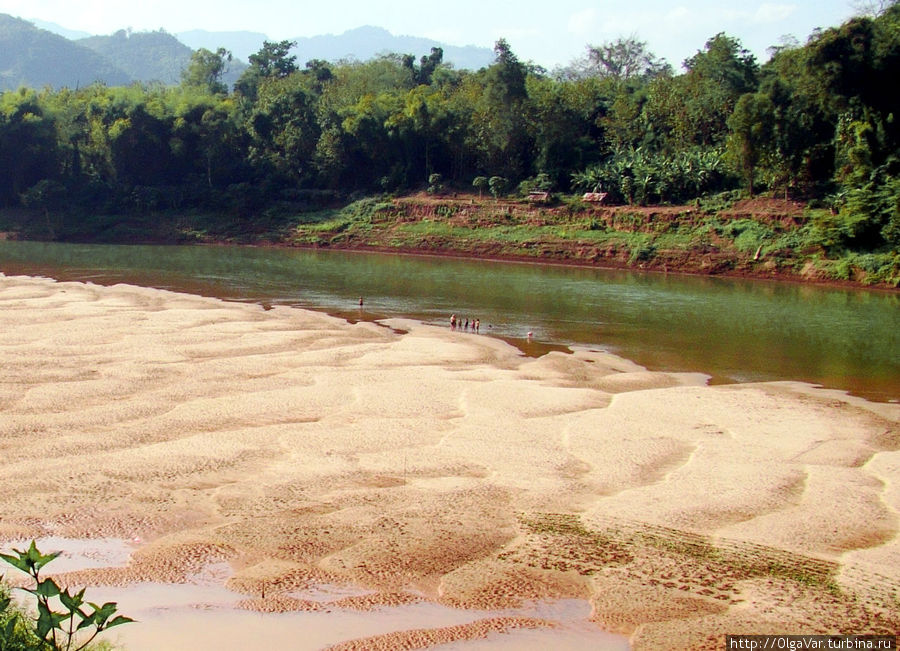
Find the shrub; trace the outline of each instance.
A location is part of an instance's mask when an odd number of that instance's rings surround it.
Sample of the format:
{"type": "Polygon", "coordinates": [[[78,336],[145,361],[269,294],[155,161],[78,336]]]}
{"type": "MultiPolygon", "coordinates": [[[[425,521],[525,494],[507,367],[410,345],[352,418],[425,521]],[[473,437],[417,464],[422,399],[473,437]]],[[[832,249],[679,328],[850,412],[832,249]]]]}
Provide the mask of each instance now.
{"type": "Polygon", "coordinates": [[[433,173],[429,175],[428,180],[429,185],[426,191],[430,194],[440,194],[444,192],[443,177],[440,173],[433,173]]]}

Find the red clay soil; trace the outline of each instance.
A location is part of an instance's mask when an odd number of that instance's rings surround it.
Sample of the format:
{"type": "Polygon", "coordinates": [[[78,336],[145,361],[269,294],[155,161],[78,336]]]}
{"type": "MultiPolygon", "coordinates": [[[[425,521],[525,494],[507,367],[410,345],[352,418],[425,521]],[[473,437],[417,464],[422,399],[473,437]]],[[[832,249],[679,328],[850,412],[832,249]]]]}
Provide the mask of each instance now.
{"type": "MultiPolygon", "coordinates": [[[[634,259],[633,252],[625,245],[613,243],[598,243],[558,238],[520,244],[514,250],[509,243],[491,241],[465,242],[437,235],[425,235],[413,246],[398,245],[390,239],[391,225],[385,222],[382,234],[370,233],[364,238],[351,235],[318,245],[329,248],[376,251],[414,255],[427,255],[649,271],[771,279],[838,286],[859,287],[861,282],[828,280],[811,263],[798,271],[791,260],[759,259],[753,255],[738,252],[726,241],[718,242],[714,236],[707,247],[697,250],[658,250],[646,259],[634,259]]],[[[422,193],[393,200],[398,210],[386,220],[394,223],[415,222],[424,219],[445,219],[450,225],[472,228],[496,226],[504,220],[534,226],[563,225],[574,217],[582,220],[586,217],[596,218],[604,227],[619,230],[653,233],[667,230],[666,222],[698,222],[709,215],[694,206],[622,206],[586,204],[577,208],[492,199],[472,194],[433,196],[422,193]]],[[[740,201],[717,215],[721,219],[755,219],[785,231],[796,228],[805,221],[804,204],[788,200],[758,197],[740,201]]]]}

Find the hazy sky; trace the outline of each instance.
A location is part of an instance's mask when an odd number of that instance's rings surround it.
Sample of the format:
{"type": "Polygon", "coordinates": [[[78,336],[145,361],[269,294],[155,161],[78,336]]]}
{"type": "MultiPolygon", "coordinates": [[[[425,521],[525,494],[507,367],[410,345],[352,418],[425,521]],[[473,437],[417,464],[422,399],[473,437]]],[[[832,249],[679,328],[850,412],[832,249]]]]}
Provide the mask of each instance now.
{"type": "Polygon", "coordinates": [[[597,44],[623,36],[636,36],[649,44],[650,50],[679,68],[682,60],[703,48],[706,40],[720,31],[736,37],[763,62],[766,58],[766,48],[780,43],[782,36],[790,34],[804,42],[814,28],[836,26],[854,14],[852,0],[679,0],[555,0],[546,3],[535,0],[450,0],[429,2],[421,0],[319,0],[314,2],[291,0],[81,0],[0,0],[0,13],[53,22],[67,28],[105,35],[129,26],[136,31],[163,29],[172,33],[194,29],[214,31],[245,30],[263,32],[273,40],[340,32],[364,25],[382,26],[395,34],[423,36],[454,45],[492,46],[499,37],[505,37],[519,57],[551,68],[583,55],[587,43],[597,44]]]}

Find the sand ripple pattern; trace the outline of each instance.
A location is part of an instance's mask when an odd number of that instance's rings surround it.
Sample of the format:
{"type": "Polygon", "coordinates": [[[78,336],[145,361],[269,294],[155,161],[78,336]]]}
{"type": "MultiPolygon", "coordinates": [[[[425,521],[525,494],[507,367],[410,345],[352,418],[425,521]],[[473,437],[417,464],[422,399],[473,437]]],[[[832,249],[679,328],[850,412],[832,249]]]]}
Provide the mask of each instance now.
{"type": "MultiPolygon", "coordinates": [[[[0,275],[0,541],[45,536],[141,539],[127,567],[76,572],[71,580],[116,586],[141,581],[186,581],[206,568],[228,564],[230,587],[247,595],[242,607],[263,612],[317,608],[293,595],[321,584],[351,585],[366,591],[340,605],[360,610],[422,599],[464,608],[511,608],[528,599],[577,598],[589,600],[598,626],[630,636],[634,649],[720,648],[725,632],[875,633],[900,631],[900,517],[900,406],[874,404],[791,382],[709,387],[699,375],[654,373],[603,352],[584,350],[529,359],[499,340],[396,320],[385,324],[350,324],[321,314],[279,307],[273,309],[127,286],[107,287],[0,275]]],[[[512,618],[466,626],[398,632],[395,637],[349,641],[342,648],[416,648],[520,627],[548,627],[552,622],[512,618]]]]}

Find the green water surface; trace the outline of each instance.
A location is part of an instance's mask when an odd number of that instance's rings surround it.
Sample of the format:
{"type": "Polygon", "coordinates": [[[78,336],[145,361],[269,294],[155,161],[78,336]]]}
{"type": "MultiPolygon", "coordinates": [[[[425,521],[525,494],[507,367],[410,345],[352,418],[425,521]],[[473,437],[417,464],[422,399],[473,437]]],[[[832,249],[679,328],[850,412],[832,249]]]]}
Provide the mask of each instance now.
{"type": "Polygon", "coordinates": [[[893,292],[824,288],[798,284],[477,261],[432,257],[244,247],[88,245],[0,241],[0,271],[8,275],[24,274],[108,284],[122,282],[267,304],[286,304],[322,310],[353,319],[375,319],[392,316],[410,317],[437,324],[447,324],[450,314],[481,321],[481,335],[514,339],[525,350],[543,350],[548,345],[586,345],[614,352],[653,369],[709,373],[713,382],[743,382],[763,380],[803,380],[885,402],[900,399],[900,294],[893,292]],[[357,305],[360,295],[366,300],[362,309],[357,305]]]}

